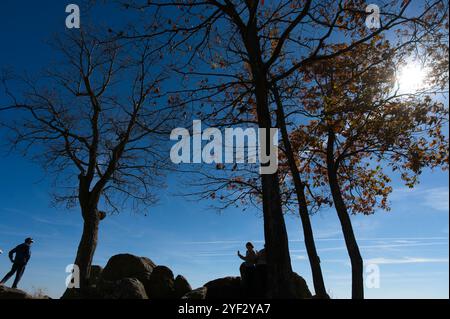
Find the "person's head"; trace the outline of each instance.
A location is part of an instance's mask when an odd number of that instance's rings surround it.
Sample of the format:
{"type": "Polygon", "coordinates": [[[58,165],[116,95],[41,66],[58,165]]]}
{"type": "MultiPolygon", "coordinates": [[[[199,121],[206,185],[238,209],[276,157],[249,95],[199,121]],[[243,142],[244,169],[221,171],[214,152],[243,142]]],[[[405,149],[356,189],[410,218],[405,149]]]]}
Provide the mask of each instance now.
{"type": "Polygon", "coordinates": [[[26,238],[25,241],[26,244],[31,245],[33,242],[34,244],[34,240],[30,237],[28,238],[26,238]]]}
{"type": "Polygon", "coordinates": [[[247,250],[253,250],[254,248],[253,244],[251,242],[247,242],[246,245],[247,250]]]}

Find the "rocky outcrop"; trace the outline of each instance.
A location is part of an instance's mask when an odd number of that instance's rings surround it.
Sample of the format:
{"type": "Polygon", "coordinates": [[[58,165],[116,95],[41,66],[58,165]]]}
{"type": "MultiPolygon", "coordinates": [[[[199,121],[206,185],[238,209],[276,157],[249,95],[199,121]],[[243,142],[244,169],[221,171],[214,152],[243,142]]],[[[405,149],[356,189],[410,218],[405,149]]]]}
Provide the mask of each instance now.
{"type": "Polygon", "coordinates": [[[93,266],[91,272],[90,285],[82,291],[79,289],[68,289],[61,298],[68,299],[178,299],[187,293],[192,290],[188,282],[183,276],[179,276],[175,279],[172,270],[165,266],[158,266],[149,259],[144,257],[139,257],[128,254],[122,254],[111,257],[103,271],[100,266],[93,266]]]}
{"type": "MultiPolygon", "coordinates": [[[[158,266],[149,259],[144,257],[139,257],[127,254],[112,256],[104,269],[99,266],[93,266],[91,272],[90,286],[82,291],[75,289],[67,290],[62,298],[69,299],[174,299],[212,300],[223,299],[241,299],[264,298],[266,294],[263,283],[264,274],[260,272],[253,273],[250,281],[244,286],[240,277],[230,277],[220,278],[206,283],[203,287],[193,290],[185,277],[179,275],[175,278],[171,269],[163,265],[158,266]]],[[[293,273],[292,281],[295,298],[302,299],[313,298],[305,280],[297,274],[293,273]]]]}
{"type": "Polygon", "coordinates": [[[89,287],[88,287],[83,290],[74,288],[70,289],[66,289],[64,293],[61,297],[60,299],[66,300],[70,300],[91,299],[103,299],[103,295],[100,292],[98,287],[96,286],[91,286],[89,287]]]}
{"type": "Polygon", "coordinates": [[[111,257],[107,264],[102,273],[101,280],[111,281],[115,281],[120,280],[126,278],[135,278],[144,283],[150,279],[150,276],[153,270],[157,266],[150,259],[143,257],[139,257],[129,254],[122,254],[111,257]]]}
{"type": "MultiPolygon", "coordinates": [[[[260,298],[264,298],[266,295],[265,291],[261,291],[262,287],[260,284],[262,279],[260,278],[255,278],[251,287],[244,288],[240,277],[225,277],[208,282],[204,286],[205,290],[197,290],[190,294],[184,295],[183,299],[195,299],[194,296],[198,299],[202,299],[200,294],[204,294],[204,299],[216,300],[219,299],[237,299],[260,298]]],[[[313,297],[304,279],[296,273],[293,273],[292,283],[293,285],[295,299],[309,299],[313,297]]]]}
{"type": "Polygon", "coordinates": [[[224,278],[217,279],[209,282],[204,285],[207,289],[206,295],[206,299],[237,299],[243,297],[243,291],[241,283],[241,277],[226,277],[224,278]]]}
{"type": "Polygon", "coordinates": [[[300,299],[311,299],[312,295],[310,291],[304,278],[294,272],[293,274],[293,278],[292,278],[295,297],[295,298],[300,299]]]}
{"type": "Polygon", "coordinates": [[[9,288],[5,286],[0,284],[0,300],[5,300],[18,299],[22,300],[29,299],[33,299],[33,297],[25,292],[21,290],[17,289],[9,288]]]}
{"type": "Polygon", "coordinates": [[[175,290],[175,281],[173,273],[168,267],[164,266],[158,266],[154,268],[149,280],[144,283],[148,296],[152,299],[171,299],[176,297],[175,290]]]}
{"type": "Polygon", "coordinates": [[[92,267],[91,265],[91,271],[90,275],[89,284],[91,286],[95,286],[100,282],[103,271],[103,269],[102,267],[97,265],[93,265],[92,267]]]}
{"type": "Polygon", "coordinates": [[[185,277],[181,275],[178,275],[175,279],[174,286],[175,294],[175,298],[180,298],[192,291],[191,285],[189,283],[185,277]]]}
{"type": "Polygon", "coordinates": [[[206,299],[207,293],[207,288],[205,287],[201,287],[199,288],[198,288],[189,292],[182,297],[182,299],[195,300],[202,300],[206,299]]]}
{"type": "Polygon", "coordinates": [[[104,281],[99,284],[97,291],[98,297],[97,299],[148,299],[148,297],[143,284],[137,279],[133,278],[125,278],[114,282],[110,282],[104,281]]]}

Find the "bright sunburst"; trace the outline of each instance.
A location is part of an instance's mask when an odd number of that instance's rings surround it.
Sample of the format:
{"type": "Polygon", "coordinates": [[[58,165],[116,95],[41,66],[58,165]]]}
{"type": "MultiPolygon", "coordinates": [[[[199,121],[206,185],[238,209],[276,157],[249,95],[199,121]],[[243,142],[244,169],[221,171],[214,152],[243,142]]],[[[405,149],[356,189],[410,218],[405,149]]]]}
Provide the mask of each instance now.
{"type": "Polygon", "coordinates": [[[422,89],[426,88],[427,71],[420,63],[414,62],[409,62],[402,67],[399,71],[397,79],[397,84],[401,93],[405,94],[412,93],[416,93],[422,89]]]}

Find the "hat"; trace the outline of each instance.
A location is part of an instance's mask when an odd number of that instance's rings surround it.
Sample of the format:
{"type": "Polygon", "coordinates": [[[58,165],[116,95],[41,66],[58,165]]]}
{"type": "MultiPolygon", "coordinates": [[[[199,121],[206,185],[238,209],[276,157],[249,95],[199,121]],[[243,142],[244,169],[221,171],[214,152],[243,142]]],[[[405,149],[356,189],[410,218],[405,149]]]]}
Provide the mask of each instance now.
{"type": "Polygon", "coordinates": [[[25,239],[25,243],[34,243],[34,240],[30,237],[29,237],[25,239]]]}

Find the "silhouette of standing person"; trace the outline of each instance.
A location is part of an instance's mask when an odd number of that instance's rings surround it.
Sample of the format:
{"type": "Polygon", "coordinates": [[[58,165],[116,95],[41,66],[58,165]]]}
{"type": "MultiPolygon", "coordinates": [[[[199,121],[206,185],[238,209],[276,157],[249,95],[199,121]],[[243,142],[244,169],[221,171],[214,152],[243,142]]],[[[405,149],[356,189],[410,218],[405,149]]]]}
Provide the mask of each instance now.
{"type": "Polygon", "coordinates": [[[15,273],[16,275],[12,288],[17,288],[17,286],[22,277],[25,270],[27,264],[31,256],[31,246],[34,241],[32,238],[27,238],[24,243],[19,245],[9,252],[9,257],[13,265],[11,271],[1,280],[0,284],[5,284],[15,273]]]}

